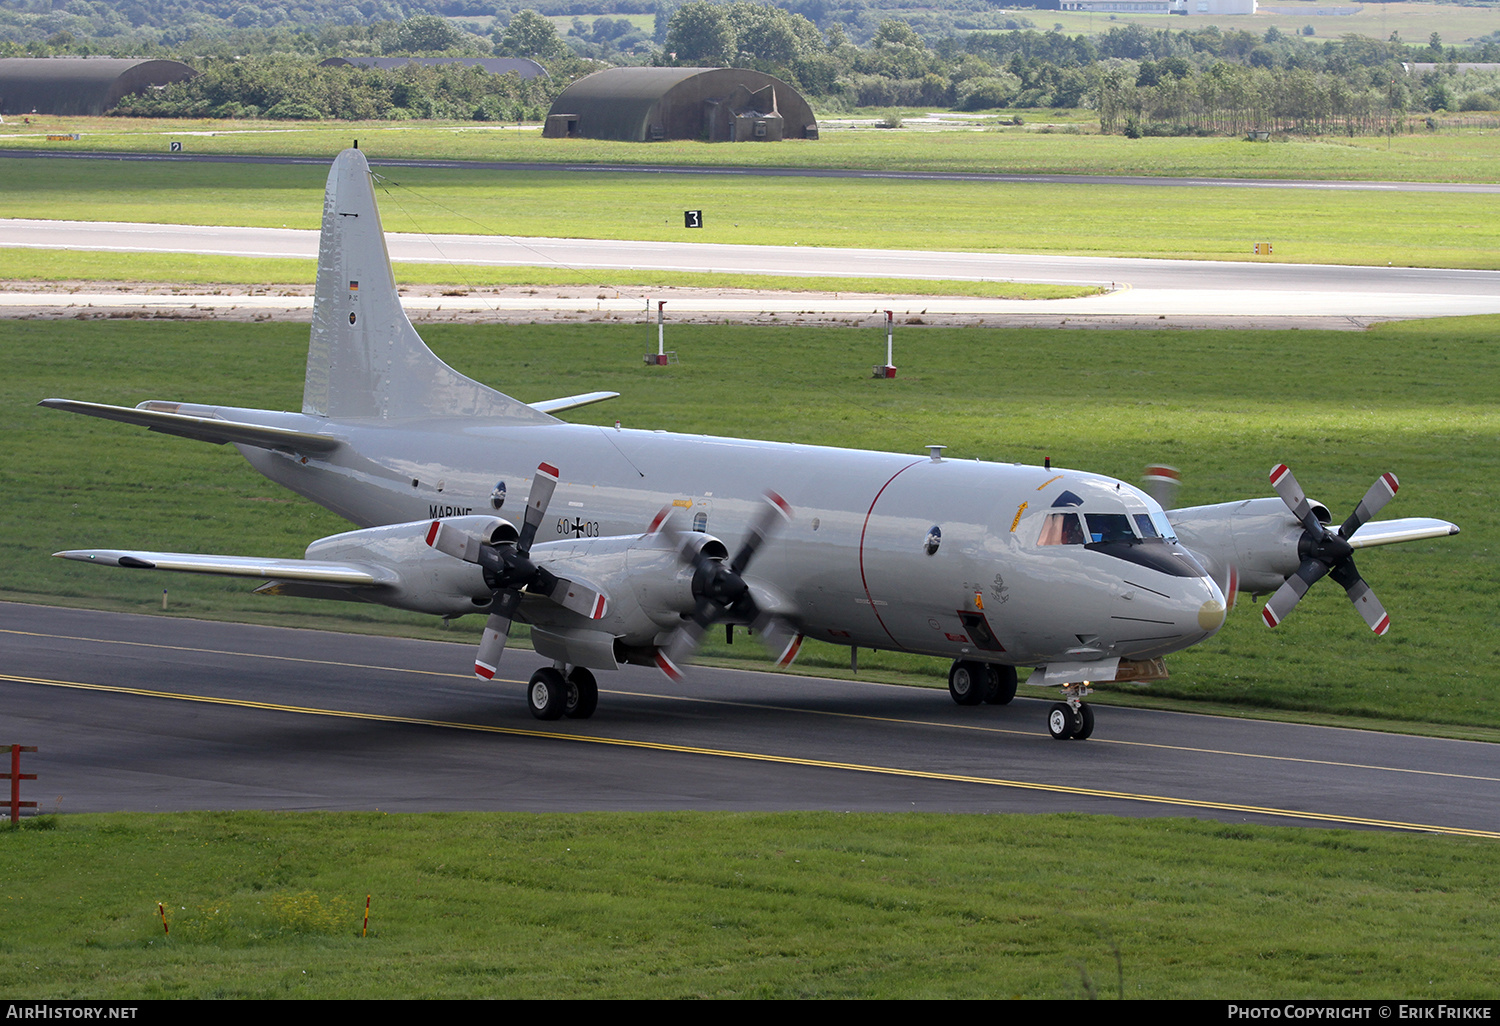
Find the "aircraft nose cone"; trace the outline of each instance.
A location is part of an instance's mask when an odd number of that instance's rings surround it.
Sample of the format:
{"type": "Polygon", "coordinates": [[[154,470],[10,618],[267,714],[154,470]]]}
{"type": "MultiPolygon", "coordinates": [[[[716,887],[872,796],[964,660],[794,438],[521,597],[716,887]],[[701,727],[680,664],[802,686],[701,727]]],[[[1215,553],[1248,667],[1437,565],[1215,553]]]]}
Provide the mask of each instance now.
{"type": "Polygon", "coordinates": [[[1223,626],[1227,613],[1227,604],[1225,597],[1215,581],[1206,575],[1194,581],[1194,586],[1188,589],[1179,606],[1182,615],[1179,620],[1186,634],[1192,633],[1189,624],[1193,624],[1202,633],[1188,643],[1195,644],[1211,636],[1223,626]]]}
{"type": "Polygon", "coordinates": [[[1212,598],[1203,602],[1198,611],[1197,618],[1198,624],[1201,629],[1211,634],[1217,631],[1223,625],[1227,611],[1225,603],[1220,599],[1212,598]]]}

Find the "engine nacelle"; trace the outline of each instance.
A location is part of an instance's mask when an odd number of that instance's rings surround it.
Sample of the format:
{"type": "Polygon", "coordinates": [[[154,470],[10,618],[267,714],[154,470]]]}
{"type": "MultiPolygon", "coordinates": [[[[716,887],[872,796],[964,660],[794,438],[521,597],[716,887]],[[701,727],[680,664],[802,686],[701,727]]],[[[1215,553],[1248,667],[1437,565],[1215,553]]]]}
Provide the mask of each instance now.
{"type": "MultiPolygon", "coordinates": [[[[305,550],[308,559],[365,563],[380,567],[394,581],[379,589],[349,595],[412,611],[451,616],[487,610],[493,597],[479,566],[457,559],[431,548],[425,541],[432,521],[423,520],[346,532],[314,541],[305,550]]],[[[515,541],[520,534],[510,522],[492,516],[472,515],[444,520],[496,545],[515,541]]]]}
{"type": "MultiPolygon", "coordinates": [[[[649,645],[658,633],[675,628],[694,607],[691,559],[700,552],[719,558],[727,557],[727,549],[719,539],[707,534],[692,534],[688,540],[689,550],[684,556],[660,534],[559,540],[533,546],[532,558],[539,566],[560,562],[559,572],[585,579],[606,592],[609,600],[605,617],[586,625],[594,630],[606,630],[629,645],[649,645]]],[[[567,613],[540,605],[524,609],[535,624],[553,622],[561,626],[571,622],[567,613]]]]}
{"type": "MultiPolygon", "coordinates": [[[[1302,560],[1298,549],[1305,529],[1280,498],[1268,497],[1219,504],[1170,510],[1167,514],[1182,544],[1209,563],[1207,568],[1216,579],[1222,581],[1224,571],[1231,566],[1238,571],[1238,590],[1253,593],[1273,592],[1297,569],[1302,560]]],[[[1327,524],[1332,520],[1329,510],[1322,503],[1311,502],[1312,511],[1321,523],[1327,524]]]]}

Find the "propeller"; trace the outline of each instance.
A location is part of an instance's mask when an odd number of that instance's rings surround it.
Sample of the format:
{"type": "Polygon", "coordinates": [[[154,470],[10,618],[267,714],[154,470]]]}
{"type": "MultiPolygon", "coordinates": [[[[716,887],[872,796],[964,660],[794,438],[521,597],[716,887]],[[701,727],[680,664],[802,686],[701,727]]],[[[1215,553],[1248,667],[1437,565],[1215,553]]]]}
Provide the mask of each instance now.
{"type": "Polygon", "coordinates": [[[558,483],[559,470],[544,462],[539,465],[527,501],[523,523],[516,539],[495,544],[442,520],[433,520],[426,537],[427,544],[437,550],[482,567],[486,583],[491,587],[493,603],[476,656],[475,674],[483,679],[492,679],[506,644],[508,632],[525,593],[541,595],[591,620],[603,617],[607,601],[603,593],[584,583],[560,578],[529,560],[530,549],[558,483]]]}
{"type": "Polygon", "coordinates": [[[708,628],[716,621],[744,622],[751,625],[780,668],[790,665],[800,649],[802,634],[783,617],[763,609],[742,575],[748,564],[774,531],[793,516],[790,506],[776,493],[767,491],[763,507],[752,522],[741,549],[728,562],[693,545],[692,535],[678,527],[669,509],[663,510],[652,526],[675,545],[683,562],[693,568],[691,590],[696,602],[691,615],[656,652],[656,665],[673,681],[682,679],[682,669],[691,660],[708,628]]]}
{"type": "Polygon", "coordinates": [[[1264,605],[1262,615],[1269,627],[1276,627],[1296,605],[1311,586],[1326,575],[1344,588],[1349,598],[1374,633],[1382,636],[1389,630],[1390,620],[1382,605],[1360,575],[1354,563],[1349,538],[1384,507],[1400,487],[1394,474],[1384,472],[1374,483],[1348,519],[1334,532],[1319,522],[1294,475],[1286,465],[1280,464],[1271,470],[1269,477],[1274,488],[1305,529],[1297,547],[1302,563],[1264,605]]]}

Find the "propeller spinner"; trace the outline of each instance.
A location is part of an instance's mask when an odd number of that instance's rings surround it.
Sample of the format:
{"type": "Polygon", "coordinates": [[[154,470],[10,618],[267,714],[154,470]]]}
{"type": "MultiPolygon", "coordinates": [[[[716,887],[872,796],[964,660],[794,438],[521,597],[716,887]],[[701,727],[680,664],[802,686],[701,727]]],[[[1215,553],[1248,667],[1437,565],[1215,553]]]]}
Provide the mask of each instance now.
{"type": "Polygon", "coordinates": [[[1303,562],[1263,606],[1262,615],[1268,626],[1276,627],[1296,605],[1311,586],[1324,576],[1329,576],[1344,588],[1349,598],[1374,633],[1382,636],[1389,630],[1390,620],[1382,605],[1360,575],[1352,558],[1353,548],[1348,541],[1358,529],[1376,515],[1398,490],[1399,482],[1392,473],[1381,474],[1347,520],[1334,532],[1319,522],[1295,477],[1286,465],[1280,464],[1269,473],[1271,484],[1305,529],[1297,547],[1303,562]]]}
{"type": "Polygon", "coordinates": [[[493,603],[476,656],[475,674],[483,679],[493,679],[523,593],[542,595],[583,616],[597,620],[605,614],[606,596],[585,583],[560,578],[529,560],[532,545],[558,483],[559,469],[544,462],[539,465],[527,501],[523,524],[516,539],[495,544],[441,520],[432,521],[426,539],[428,545],[444,553],[480,566],[492,591],[493,603]]]}
{"type": "Polygon", "coordinates": [[[775,529],[792,518],[791,508],[780,495],[767,491],[762,509],[751,524],[742,547],[728,563],[692,546],[692,536],[677,526],[669,508],[659,515],[654,526],[675,545],[682,561],[693,568],[692,591],[696,601],[691,615],[656,653],[656,664],[669,678],[679,681],[709,626],[718,621],[750,623],[779,667],[788,666],[795,659],[803,639],[799,631],[783,617],[762,609],[742,575],[747,566],[775,529]]]}

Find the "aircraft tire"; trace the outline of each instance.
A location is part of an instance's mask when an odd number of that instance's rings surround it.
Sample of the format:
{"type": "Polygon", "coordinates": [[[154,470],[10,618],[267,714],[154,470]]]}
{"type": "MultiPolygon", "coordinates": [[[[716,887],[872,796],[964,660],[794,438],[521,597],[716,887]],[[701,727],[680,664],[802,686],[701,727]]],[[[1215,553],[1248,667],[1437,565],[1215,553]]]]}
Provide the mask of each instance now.
{"type": "Polygon", "coordinates": [[[1017,670],[1013,667],[994,664],[989,664],[989,685],[985,691],[984,700],[987,704],[1004,705],[1009,704],[1015,697],[1017,690],[1017,670]]]}
{"type": "Polygon", "coordinates": [[[968,706],[979,704],[984,700],[988,675],[987,667],[983,664],[969,661],[958,660],[953,663],[949,675],[949,687],[950,695],[957,704],[968,706]]]}
{"type": "Polygon", "coordinates": [[[1081,725],[1072,736],[1074,740],[1087,740],[1091,735],[1094,728],[1094,712],[1088,704],[1080,704],[1079,711],[1081,725]]]}
{"type": "Polygon", "coordinates": [[[598,705],[598,689],[595,677],[586,667],[576,667],[566,676],[567,697],[563,714],[569,718],[586,719],[592,716],[598,705]]]}
{"type": "Polygon", "coordinates": [[[569,688],[562,674],[554,668],[544,667],[536,672],[531,679],[527,689],[528,703],[533,716],[540,720],[556,720],[563,715],[567,704],[569,688]]]}
{"type": "Polygon", "coordinates": [[[1079,719],[1068,704],[1059,702],[1053,704],[1049,710],[1048,719],[1048,730],[1054,740],[1066,740],[1074,737],[1076,729],[1080,726],[1079,719]]]}

